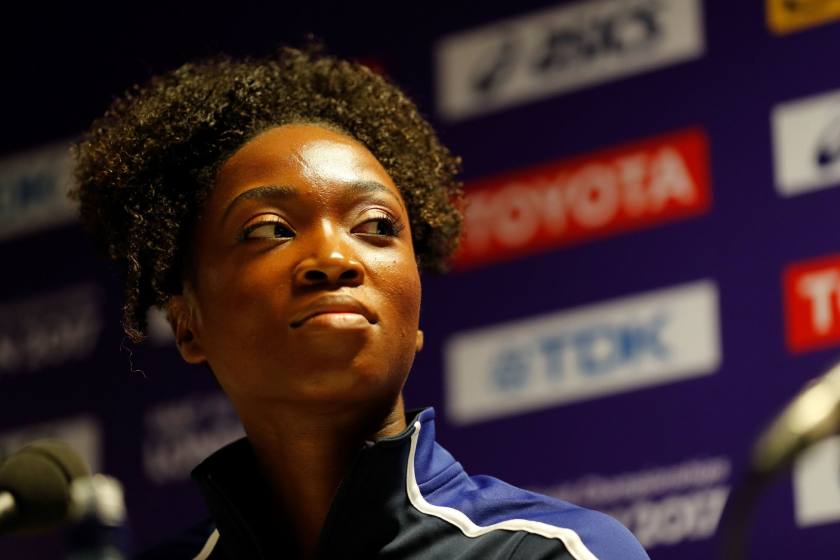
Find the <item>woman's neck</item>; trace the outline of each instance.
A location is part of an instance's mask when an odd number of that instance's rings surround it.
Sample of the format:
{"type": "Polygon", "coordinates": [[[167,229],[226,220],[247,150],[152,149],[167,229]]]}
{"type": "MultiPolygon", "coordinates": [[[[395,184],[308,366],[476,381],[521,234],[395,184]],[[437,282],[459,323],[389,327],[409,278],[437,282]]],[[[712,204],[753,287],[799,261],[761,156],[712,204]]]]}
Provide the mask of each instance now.
{"type": "Polygon", "coordinates": [[[400,394],[395,402],[378,410],[358,406],[313,412],[314,406],[285,406],[264,410],[240,410],[240,416],[261,470],[270,488],[272,506],[277,522],[285,525],[296,538],[301,558],[306,559],[312,558],[325,520],[333,498],[349,462],[365,441],[397,435],[406,429],[403,400],[400,394]]]}

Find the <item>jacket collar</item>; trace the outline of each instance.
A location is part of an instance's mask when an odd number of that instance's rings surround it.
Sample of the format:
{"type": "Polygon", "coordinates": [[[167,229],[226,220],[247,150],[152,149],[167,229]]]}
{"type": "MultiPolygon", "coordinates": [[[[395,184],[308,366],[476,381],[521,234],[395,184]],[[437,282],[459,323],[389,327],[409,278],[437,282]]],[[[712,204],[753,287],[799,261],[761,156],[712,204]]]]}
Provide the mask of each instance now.
{"type": "MultiPolygon", "coordinates": [[[[247,438],[241,438],[216,452],[192,470],[192,477],[200,489],[221,537],[218,544],[229,558],[248,558],[258,559],[295,557],[294,542],[287,530],[273,523],[266,482],[260,473],[253,451],[247,438]]],[[[428,408],[406,412],[407,428],[398,435],[367,442],[359,449],[347,468],[332,503],[320,537],[316,557],[326,557],[326,550],[341,532],[345,520],[364,514],[368,527],[378,527],[364,536],[365,542],[355,542],[363,549],[377,546],[377,541],[388,542],[394,527],[394,504],[404,498],[406,469],[416,422],[423,424],[424,439],[433,445],[434,427],[434,409],[428,408]]]]}

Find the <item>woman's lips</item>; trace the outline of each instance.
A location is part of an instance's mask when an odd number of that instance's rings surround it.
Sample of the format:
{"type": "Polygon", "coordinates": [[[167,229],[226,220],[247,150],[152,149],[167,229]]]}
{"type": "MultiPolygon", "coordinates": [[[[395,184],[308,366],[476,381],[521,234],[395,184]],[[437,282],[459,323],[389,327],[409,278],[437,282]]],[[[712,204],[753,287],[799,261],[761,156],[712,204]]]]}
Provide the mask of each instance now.
{"type": "Polygon", "coordinates": [[[343,294],[334,294],[321,297],[303,308],[293,318],[290,325],[294,330],[307,325],[313,327],[349,329],[367,327],[377,323],[378,318],[369,308],[354,298],[343,294]]]}
{"type": "Polygon", "coordinates": [[[295,327],[298,328],[316,328],[329,329],[352,330],[369,328],[371,325],[367,318],[358,313],[348,312],[325,312],[311,316],[295,327]]]}

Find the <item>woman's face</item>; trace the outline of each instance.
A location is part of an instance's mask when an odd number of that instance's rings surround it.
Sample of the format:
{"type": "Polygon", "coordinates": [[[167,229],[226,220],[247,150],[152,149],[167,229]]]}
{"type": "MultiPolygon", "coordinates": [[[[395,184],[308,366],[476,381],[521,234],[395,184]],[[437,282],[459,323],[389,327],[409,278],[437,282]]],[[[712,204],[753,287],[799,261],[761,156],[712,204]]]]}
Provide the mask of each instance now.
{"type": "Polygon", "coordinates": [[[222,386],[238,407],[260,402],[338,405],[397,397],[423,338],[418,329],[421,289],[404,202],[387,172],[365,147],[344,135],[313,125],[289,125],[267,131],[246,144],[224,165],[198,225],[193,246],[195,277],[170,304],[170,316],[182,355],[190,362],[208,361],[222,386]]]}

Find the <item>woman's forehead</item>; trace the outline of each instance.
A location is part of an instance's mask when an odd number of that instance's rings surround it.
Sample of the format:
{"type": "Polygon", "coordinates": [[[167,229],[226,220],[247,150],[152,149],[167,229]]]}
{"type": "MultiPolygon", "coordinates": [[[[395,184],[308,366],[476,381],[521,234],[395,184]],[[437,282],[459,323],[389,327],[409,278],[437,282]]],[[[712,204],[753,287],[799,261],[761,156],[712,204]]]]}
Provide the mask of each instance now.
{"type": "Polygon", "coordinates": [[[245,190],[261,185],[284,184],[297,187],[330,188],[366,182],[380,183],[399,196],[399,192],[387,172],[373,155],[362,145],[355,140],[337,132],[315,125],[286,125],[265,132],[248,142],[230,158],[220,170],[216,187],[218,198],[223,205],[245,190]]]}

